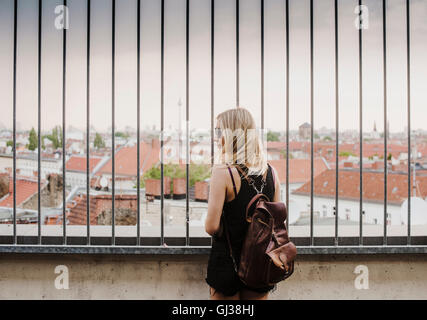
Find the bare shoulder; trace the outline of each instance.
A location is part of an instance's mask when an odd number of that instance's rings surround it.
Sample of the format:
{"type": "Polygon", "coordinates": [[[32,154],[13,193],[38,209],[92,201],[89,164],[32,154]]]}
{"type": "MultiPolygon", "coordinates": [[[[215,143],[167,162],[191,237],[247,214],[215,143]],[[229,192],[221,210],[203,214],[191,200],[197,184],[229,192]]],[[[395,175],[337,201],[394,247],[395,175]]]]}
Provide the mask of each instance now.
{"type": "Polygon", "coordinates": [[[219,164],[215,164],[212,168],[212,179],[215,180],[223,180],[225,177],[227,173],[227,166],[225,165],[219,164]]]}

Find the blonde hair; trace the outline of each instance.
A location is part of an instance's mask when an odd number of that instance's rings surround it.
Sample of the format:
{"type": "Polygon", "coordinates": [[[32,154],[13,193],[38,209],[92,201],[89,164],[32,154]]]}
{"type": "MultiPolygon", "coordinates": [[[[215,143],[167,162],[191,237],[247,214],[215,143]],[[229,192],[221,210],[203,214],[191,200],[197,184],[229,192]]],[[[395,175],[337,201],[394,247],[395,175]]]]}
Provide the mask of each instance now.
{"type": "Polygon", "coordinates": [[[249,174],[262,175],[268,169],[266,155],[264,151],[262,140],[259,135],[255,122],[250,112],[244,108],[232,108],[221,113],[216,117],[221,134],[222,143],[218,144],[222,152],[216,153],[216,163],[226,164],[234,166],[240,164],[244,164],[249,170],[249,174]]]}

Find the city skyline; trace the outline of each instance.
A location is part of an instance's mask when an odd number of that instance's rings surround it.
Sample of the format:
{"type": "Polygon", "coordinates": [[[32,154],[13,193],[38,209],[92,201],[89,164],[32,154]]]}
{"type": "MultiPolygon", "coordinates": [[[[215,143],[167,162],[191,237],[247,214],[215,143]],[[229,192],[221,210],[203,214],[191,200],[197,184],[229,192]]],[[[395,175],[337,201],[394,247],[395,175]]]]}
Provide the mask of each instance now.
{"type": "MultiPolygon", "coordinates": [[[[278,132],[286,129],[285,84],[284,2],[277,0],[265,1],[265,127],[278,132]]],[[[334,46],[333,39],[333,1],[316,1],[314,8],[314,120],[315,131],[322,127],[335,128],[334,46]]],[[[190,126],[196,128],[210,128],[210,1],[190,2],[190,126]]],[[[103,1],[93,0],[92,4],[91,63],[91,125],[98,131],[106,131],[111,124],[111,7],[103,1]]],[[[116,110],[115,123],[118,130],[130,126],[136,127],[136,16],[134,10],[135,0],[118,1],[116,23],[116,110]]],[[[36,2],[19,2],[18,27],[17,121],[26,131],[37,126],[37,17],[36,2]]],[[[290,128],[295,131],[299,125],[310,120],[309,41],[309,2],[290,0],[290,128]]],[[[86,2],[81,0],[69,0],[70,28],[67,32],[67,78],[66,119],[67,125],[84,129],[86,125],[86,47],[86,2]]],[[[165,1],[165,127],[178,128],[179,117],[177,103],[180,98],[185,106],[185,1],[165,1]]],[[[54,28],[54,8],[63,2],[58,0],[44,0],[43,5],[41,112],[42,132],[62,123],[62,33],[54,28]]],[[[358,71],[358,31],[354,26],[356,0],[340,3],[339,14],[339,40],[340,130],[359,130],[358,71]]],[[[160,36],[159,1],[143,0],[141,36],[141,127],[156,125],[160,128],[160,36]]],[[[402,132],[407,124],[406,79],[406,40],[404,0],[388,1],[388,116],[391,132],[402,132]]],[[[375,119],[379,133],[383,131],[382,42],[381,1],[370,0],[365,3],[369,10],[369,29],[363,31],[363,127],[370,130],[375,119]]],[[[260,46],[259,3],[254,0],[242,2],[240,9],[240,89],[241,105],[250,109],[260,127],[260,46]]],[[[215,16],[215,114],[235,105],[235,28],[232,2],[216,0],[215,16]]],[[[427,73],[427,63],[423,58],[427,48],[427,3],[414,0],[411,4],[411,126],[414,130],[426,128],[423,119],[427,90],[423,75],[427,73]]],[[[4,45],[0,51],[0,69],[5,70],[0,77],[0,94],[2,98],[2,124],[7,127],[12,126],[12,90],[13,12],[12,1],[2,1],[0,5],[0,39],[4,45]]],[[[180,118],[185,118],[185,107],[180,118]]]]}

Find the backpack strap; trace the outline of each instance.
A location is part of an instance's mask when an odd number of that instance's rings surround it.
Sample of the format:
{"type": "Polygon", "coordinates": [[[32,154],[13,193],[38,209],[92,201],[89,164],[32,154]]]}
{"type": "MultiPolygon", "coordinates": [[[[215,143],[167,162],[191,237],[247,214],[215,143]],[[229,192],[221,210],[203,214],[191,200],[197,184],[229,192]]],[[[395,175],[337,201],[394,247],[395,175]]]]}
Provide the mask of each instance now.
{"type": "Polygon", "coordinates": [[[267,195],[261,193],[256,195],[255,195],[251,200],[247,206],[246,211],[246,218],[247,222],[251,222],[251,216],[249,216],[249,212],[253,205],[259,201],[262,197],[265,201],[270,201],[267,195]]]}

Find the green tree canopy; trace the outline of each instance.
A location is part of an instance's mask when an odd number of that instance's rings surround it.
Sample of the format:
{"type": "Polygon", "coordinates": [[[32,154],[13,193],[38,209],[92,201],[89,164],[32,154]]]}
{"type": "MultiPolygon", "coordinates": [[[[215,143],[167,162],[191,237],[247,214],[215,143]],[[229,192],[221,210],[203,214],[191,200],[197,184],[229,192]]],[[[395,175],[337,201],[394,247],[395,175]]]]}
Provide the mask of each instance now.
{"type": "Polygon", "coordinates": [[[267,141],[279,141],[279,134],[278,132],[268,131],[267,134],[267,141]]]}
{"type": "Polygon", "coordinates": [[[34,128],[34,127],[30,130],[29,137],[29,145],[28,143],[27,147],[30,151],[34,151],[38,146],[38,137],[36,132],[34,128]]]}
{"type": "Polygon", "coordinates": [[[341,151],[339,154],[339,156],[347,156],[345,157],[352,156],[356,156],[355,154],[349,151],[341,151]]]}
{"type": "Polygon", "coordinates": [[[102,137],[99,133],[96,133],[94,143],[94,147],[98,149],[100,148],[104,148],[105,147],[105,143],[102,137]]]}
{"type": "Polygon", "coordinates": [[[56,149],[60,148],[62,145],[62,138],[63,140],[62,134],[62,130],[60,126],[57,126],[52,129],[52,133],[51,134],[46,136],[52,143],[53,144],[53,148],[56,149]]]}

